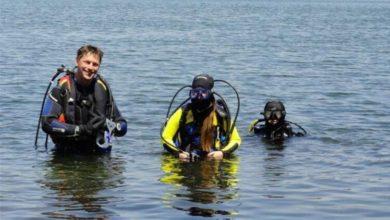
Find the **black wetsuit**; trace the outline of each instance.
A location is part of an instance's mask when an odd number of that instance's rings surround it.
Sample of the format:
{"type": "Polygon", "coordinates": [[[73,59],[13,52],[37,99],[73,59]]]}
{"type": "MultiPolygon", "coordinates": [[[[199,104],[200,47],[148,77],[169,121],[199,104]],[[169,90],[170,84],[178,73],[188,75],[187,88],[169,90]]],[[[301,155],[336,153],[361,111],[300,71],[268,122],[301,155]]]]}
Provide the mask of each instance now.
{"type": "Polygon", "coordinates": [[[283,121],[274,126],[267,123],[263,124],[256,124],[253,128],[254,133],[260,135],[261,135],[265,138],[272,140],[282,140],[289,137],[296,136],[303,136],[305,135],[301,132],[294,132],[289,122],[283,121]]]}
{"type": "Polygon", "coordinates": [[[94,115],[98,115],[104,122],[108,115],[109,109],[113,109],[112,118],[115,123],[117,123],[117,127],[114,131],[114,136],[124,136],[127,130],[127,124],[125,119],[121,115],[115,103],[111,103],[113,108],[108,107],[110,98],[108,85],[98,78],[94,79],[91,84],[87,87],[79,85],[76,81],[73,73],[61,78],[57,86],[50,91],[49,96],[44,105],[44,109],[42,115],[42,129],[51,137],[57,148],[70,149],[94,150],[98,149],[96,142],[97,137],[104,134],[104,128],[91,132],[83,132],[80,128],[88,123],[94,115]]]}

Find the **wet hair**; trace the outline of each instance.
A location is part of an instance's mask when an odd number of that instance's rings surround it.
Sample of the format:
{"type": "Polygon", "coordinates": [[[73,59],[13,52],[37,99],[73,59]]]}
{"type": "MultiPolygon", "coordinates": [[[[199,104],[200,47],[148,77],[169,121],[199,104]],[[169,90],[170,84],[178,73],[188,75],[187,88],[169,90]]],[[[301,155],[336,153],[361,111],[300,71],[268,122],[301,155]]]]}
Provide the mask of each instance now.
{"type": "Polygon", "coordinates": [[[202,126],[200,132],[201,142],[202,150],[207,152],[211,152],[211,148],[213,147],[214,143],[214,130],[215,128],[213,124],[214,115],[216,111],[216,105],[215,101],[212,101],[212,109],[210,113],[208,115],[203,121],[202,126]]]}
{"type": "Polygon", "coordinates": [[[102,50],[95,46],[91,45],[85,45],[78,49],[77,54],[76,60],[80,60],[83,56],[89,54],[93,54],[97,56],[98,56],[99,60],[100,63],[103,57],[103,53],[104,54],[102,50]]]}
{"type": "MultiPolygon", "coordinates": [[[[203,119],[202,126],[200,130],[200,142],[202,146],[202,150],[207,152],[211,152],[211,149],[214,145],[214,130],[215,128],[213,124],[214,116],[216,109],[215,99],[213,94],[211,94],[209,100],[204,100],[205,103],[208,107],[211,103],[211,111],[209,111],[208,115],[203,119]]],[[[214,81],[213,77],[207,74],[201,74],[194,77],[191,87],[194,89],[200,87],[209,90],[213,89],[214,85],[214,81]]]]}

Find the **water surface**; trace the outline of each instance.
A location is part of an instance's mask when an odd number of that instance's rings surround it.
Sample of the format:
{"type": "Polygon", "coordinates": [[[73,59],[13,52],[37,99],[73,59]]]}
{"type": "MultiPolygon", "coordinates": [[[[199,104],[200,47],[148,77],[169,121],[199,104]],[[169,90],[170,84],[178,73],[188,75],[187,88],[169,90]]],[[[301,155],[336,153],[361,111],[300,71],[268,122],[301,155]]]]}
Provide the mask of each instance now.
{"type": "MultiPolygon", "coordinates": [[[[1,88],[0,209],[2,219],[47,218],[178,219],[204,216],[217,218],[250,219],[257,217],[265,219],[387,219],[390,215],[390,174],[389,126],[390,104],[389,76],[390,62],[390,4],[386,1],[276,1],[139,1],[96,1],[0,0],[0,58],[1,88]],[[112,154],[104,156],[57,155],[33,150],[34,135],[42,97],[51,75],[59,65],[74,66],[75,52],[82,44],[97,44],[105,52],[101,72],[110,83],[118,105],[129,124],[128,134],[116,142],[112,154]],[[208,73],[232,83],[240,93],[241,109],[237,124],[243,143],[232,158],[212,162],[182,163],[163,153],[159,137],[159,131],[171,98],[178,88],[189,83],[197,73],[208,73]],[[247,127],[252,120],[257,118],[267,100],[273,98],[282,99],[287,109],[287,119],[298,123],[309,131],[309,137],[290,139],[281,145],[273,145],[247,133],[247,127]]],[[[233,112],[237,105],[232,90],[222,84],[217,84],[215,89],[226,97],[233,112]]],[[[40,143],[45,141],[41,134],[40,143]]]]}

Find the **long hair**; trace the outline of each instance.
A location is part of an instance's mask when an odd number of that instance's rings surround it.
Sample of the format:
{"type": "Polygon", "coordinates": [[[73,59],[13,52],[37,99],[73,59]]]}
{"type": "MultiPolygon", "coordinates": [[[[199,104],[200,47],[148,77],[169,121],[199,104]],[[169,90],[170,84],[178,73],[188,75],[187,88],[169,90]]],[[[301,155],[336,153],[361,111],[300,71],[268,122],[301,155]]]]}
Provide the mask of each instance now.
{"type": "Polygon", "coordinates": [[[202,149],[203,151],[210,152],[212,147],[213,147],[214,141],[214,131],[215,127],[213,125],[213,119],[215,114],[216,106],[215,101],[213,101],[212,104],[212,109],[209,114],[203,121],[202,126],[200,132],[201,143],[202,149]]]}

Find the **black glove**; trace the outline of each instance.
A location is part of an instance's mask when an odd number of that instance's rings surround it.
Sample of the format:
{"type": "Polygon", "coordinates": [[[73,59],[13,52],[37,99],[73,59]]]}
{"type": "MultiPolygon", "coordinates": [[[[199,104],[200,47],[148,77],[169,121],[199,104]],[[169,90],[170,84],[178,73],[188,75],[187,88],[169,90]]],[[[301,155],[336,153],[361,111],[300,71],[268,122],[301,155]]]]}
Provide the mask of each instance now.
{"type": "Polygon", "coordinates": [[[116,126],[113,132],[115,136],[120,137],[125,135],[127,131],[127,122],[124,120],[120,120],[122,121],[116,122],[116,126]]]}
{"type": "Polygon", "coordinates": [[[97,133],[100,130],[104,129],[106,121],[106,119],[104,116],[91,112],[90,114],[91,118],[87,123],[87,124],[80,125],[80,133],[82,134],[93,135],[97,133]]]}
{"type": "Polygon", "coordinates": [[[295,135],[295,136],[300,137],[304,136],[305,134],[301,132],[297,132],[295,135]]]}

